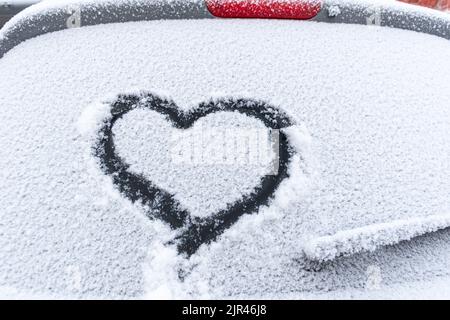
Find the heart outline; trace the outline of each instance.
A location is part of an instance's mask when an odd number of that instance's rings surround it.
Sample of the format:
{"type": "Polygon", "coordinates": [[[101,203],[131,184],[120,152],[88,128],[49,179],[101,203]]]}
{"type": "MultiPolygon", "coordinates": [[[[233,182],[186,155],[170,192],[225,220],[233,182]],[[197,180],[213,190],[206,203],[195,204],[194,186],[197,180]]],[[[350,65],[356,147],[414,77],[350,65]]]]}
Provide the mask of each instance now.
{"type": "Polygon", "coordinates": [[[111,177],[115,186],[117,186],[120,192],[132,202],[141,201],[144,207],[150,208],[146,215],[151,219],[160,219],[167,223],[174,230],[181,229],[180,233],[171,243],[176,244],[179,253],[185,254],[189,257],[197,251],[202,244],[207,244],[215,240],[227,229],[237,222],[242,215],[256,213],[260,207],[269,203],[278,187],[283,180],[289,177],[288,168],[293,150],[289,143],[286,135],[281,131],[279,137],[279,167],[277,175],[267,175],[261,178],[259,185],[254,188],[250,194],[243,195],[240,199],[208,217],[194,217],[175,200],[173,195],[157,186],[141,174],[137,174],[128,170],[130,166],[117,154],[115,149],[113,129],[115,122],[131,111],[137,108],[143,108],[161,113],[176,129],[189,129],[198,120],[210,114],[218,112],[238,112],[262,121],[267,128],[279,130],[292,126],[294,124],[284,112],[262,101],[246,99],[228,99],[212,100],[201,103],[196,107],[186,112],[182,111],[172,100],[166,99],[150,93],[128,94],[119,95],[111,105],[111,117],[106,120],[98,132],[97,140],[93,148],[93,153],[100,161],[100,166],[103,173],[111,177]]]}

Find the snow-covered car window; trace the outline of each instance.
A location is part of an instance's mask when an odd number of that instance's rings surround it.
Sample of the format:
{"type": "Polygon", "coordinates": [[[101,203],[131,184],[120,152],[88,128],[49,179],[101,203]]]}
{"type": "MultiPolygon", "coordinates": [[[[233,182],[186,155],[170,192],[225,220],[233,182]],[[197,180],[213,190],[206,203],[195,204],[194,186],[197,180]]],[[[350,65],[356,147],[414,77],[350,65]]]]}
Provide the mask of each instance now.
{"type": "MultiPolygon", "coordinates": [[[[400,4],[377,6],[369,0],[364,7],[352,1],[321,3],[309,20],[215,19],[201,0],[175,1],[176,8],[192,8],[191,19],[141,19],[144,10],[130,9],[125,18],[104,10],[103,23],[97,23],[89,8],[102,11],[102,2],[63,5],[43,2],[12,19],[0,33],[0,104],[3,110],[0,131],[0,295],[49,297],[118,298],[282,298],[405,297],[424,296],[423,286],[438,289],[450,280],[450,230],[450,160],[450,114],[448,110],[450,74],[450,20],[446,14],[400,4]],[[414,31],[384,26],[397,20],[384,18],[393,12],[418,19],[414,31]],[[52,20],[54,33],[35,27],[52,20]],[[351,23],[328,23],[346,19],[353,12],[351,23]]],[[[153,1],[166,13],[168,1],[153,1]]],[[[136,7],[135,1],[121,1],[136,7]]]]}

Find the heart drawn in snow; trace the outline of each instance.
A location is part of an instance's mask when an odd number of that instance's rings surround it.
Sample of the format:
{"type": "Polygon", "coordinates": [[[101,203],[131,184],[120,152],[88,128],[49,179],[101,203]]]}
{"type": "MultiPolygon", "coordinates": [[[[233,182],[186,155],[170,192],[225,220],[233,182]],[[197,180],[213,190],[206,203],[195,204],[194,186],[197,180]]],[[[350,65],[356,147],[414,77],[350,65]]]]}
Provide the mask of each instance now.
{"type": "Polygon", "coordinates": [[[194,254],[202,244],[210,243],[230,227],[244,214],[256,213],[261,206],[267,205],[282,181],[288,177],[288,168],[293,150],[290,145],[286,136],[283,131],[279,131],[278,147],[278,169],[276,174],[262,176],[259,183],[249,194],[244,195],[238,200],[208,217],[200,217],[194,216],[189,212],[175,199],[174,195],[159,187],[143,175],[132,172],[129,165],[117,154],[113,130],[115,123],[130,111],[141,108],[157,112],[165,117],[175,129],[185,130],[190,128],[200,119],[214,113],[225,112],[237,112],[260,121],[270,130],[279,130],[289,127],[294,123],[280,110],[263,102],[245,99],[228,99],[216,100],[202,103],[188,112],[181,111],[174,102],[149,93],[138,95],[120,95],[110,106],[111,115],[103,124],[99,131],[96,143],[94,147],[94,154],[100,161],[102,171],[112,178],[114,184],[122,194],[134,203],[138,201],[142,203],[144,207],[149,208],[147,215],[152,219],[160,219],[166,223],[173,229],[179,230],[178,236],[174,240],[179,252],[188,256],[194,254]]]}

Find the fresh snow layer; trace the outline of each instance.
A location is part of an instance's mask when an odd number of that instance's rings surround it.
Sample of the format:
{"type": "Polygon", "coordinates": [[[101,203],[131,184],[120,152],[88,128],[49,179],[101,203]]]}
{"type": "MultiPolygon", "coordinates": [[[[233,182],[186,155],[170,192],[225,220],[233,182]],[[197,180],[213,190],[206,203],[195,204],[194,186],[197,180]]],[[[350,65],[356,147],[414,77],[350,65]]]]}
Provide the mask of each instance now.
{"type": "MultiPolygon", "coordinates": [[[[342,253],[352,253],[398,242],[446,226],[450,209],[450,143],[450,115],[448,111],[450,72],[450,46],[447,40],[423,34],[375,27],[324,24],[304,21],[207,20],[203,21],[160,21],[104,25],[62,31],[25,41],[0,59],[0,103],[3,107],[0,135],[0,194],[0,286],[38,295],[116,297],[272,297],[316,295],[364,288],[374,272],[387,288],[419,281],[435,281],[450,274],[450,231],[445,230],[372,252],[334,258],[342,253]],[[173,248],[162,245],[175,236],[166,224],[146,219],[143,208],[122,197],[102,173],[92,155],[90,133],[109,114],[108,106],[99,102],[138,88],[173,98],[181,109],[188,110],[213,97],[244,97],[265,101],[284,110],[297,124],[285,132],[296,145],[297,157],[290,168],[291,178],[284,181],[271,204],[257,214],[244,216],[215,242],[201,248],[189,261],[177,255],[173,248]],[[337,249],[342,238],[347,242],[337,249]],[[401,226],[390,222],[407,222],[401,226]]],[[[171,130],[158,115],[136,111],[123,118],[115,129],[121,154],[143,173],[175,192],[184,206],[208,213],[207,207],[216,209],[249,188],[262,168],[250,168],[235,176],[225,168],[218,176],[211,167],[191,168],[181,173],[164,161],[164,133],[171,130]],[[232,192],[223,186],[225,177],[236,191],[232,192]]],[[[198,124],[230,128],[259,124],[240,115],[216,114],[198,124]]]]}
{"type": "Polygon", "coordinates": [[[412,218],[404,220],[393,220],[386,223],[375,224],[350,230],[340,231],[331,236],[325,236],[314,239],[308,242],[304,246],[304,252],[308,258],[315,260],[331,260],[341,255],[349,255],[357,252],[375,250],[381,245],[389,245],[397,243],[401,241],[408,240],[423,234],[433,232],[450,226],[450,215],[444,215],[442,216],[435,216],[416,218],[412,218]]]}

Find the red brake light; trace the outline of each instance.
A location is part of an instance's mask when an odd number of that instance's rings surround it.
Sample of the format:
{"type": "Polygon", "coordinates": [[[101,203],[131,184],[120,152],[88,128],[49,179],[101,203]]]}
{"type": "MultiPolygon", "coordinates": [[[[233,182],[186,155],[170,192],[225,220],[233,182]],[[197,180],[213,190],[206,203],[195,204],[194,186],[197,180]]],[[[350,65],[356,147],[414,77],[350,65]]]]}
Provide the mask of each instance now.
{"type": "Polygon", "coordinates": [[[260,18],[283,19],[310,19],[316,16],[320,11],[322,7],[322,0],[205,0],[208,8],[212,15],[223,18],[260,18]]]}

